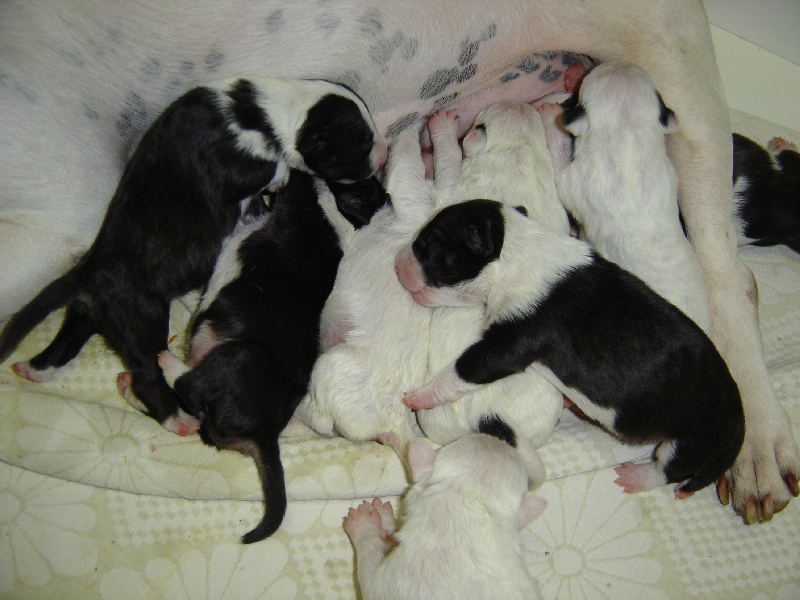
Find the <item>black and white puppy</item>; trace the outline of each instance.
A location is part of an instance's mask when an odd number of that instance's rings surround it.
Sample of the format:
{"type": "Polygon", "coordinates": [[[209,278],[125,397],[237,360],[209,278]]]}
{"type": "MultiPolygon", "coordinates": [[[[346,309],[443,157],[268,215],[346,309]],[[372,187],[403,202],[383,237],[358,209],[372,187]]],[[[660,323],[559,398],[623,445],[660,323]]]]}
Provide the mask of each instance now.
{"type": "Polygon", "coordinates": [[[671,482],[684,482],[675,492],[681,498],[713,482],[731,466],[741,446],[744,434],[744,417],[738,388],[712,342],[693,321],[631,274],[595,253],[587,243],[549,230],[515,210],[490,200],[474,200],[443,209],[422,229],[398,265],[398,278],[418,302],[428,306],[486,304],[484,335],[422,389],[405,395],[404,402],[412,408],[426,408],[456,399],[480,386],[534,366],[588,415],[625,441],[637,443],[656,442],[655,462],[644,465],[628,463],[619,468],[618,483],[631,493],[671,482]]]}
{"type": "Polygon", "coordinates": [[[795,144],[778,137],[772,138],[768,143],[766,149],[754,141],[734,132],[733,141],[734,227],[738,235],[738,245],[752,244],[765,246],[783,244],[800,254],[800,155],[795,144]]]}
{"type": "Polygon", "coordinates": [[[154,358],[167,347],[169,301],[205,284],[210,276],[224,238],[232,232],[240,216],[240,202],[266,189],[277,190],[285,181],[291,166],[331,180],[350,182],[371,177],[385,160],[386,147],[362,101],[346,87],[323,81],[239,78],[191,90],[172,103],[148,129],[127,163],[95,242],[72,270],[50,284],[12,318],[0,340],[0,362],[51,312],[67,304],[66,318],[54,341],[32,360],[13,364],[14,372],[37,382],[52,378],[55,370],[71,361],[94,333],[102,333],[130,371],[117,378],[119,391],[136,406],[168,428],[182,435],[197,432],[197,423],[181,411],[154,358]]]}
{"type": "MultiPolygon", "coordinates": [[[[339,241],[352,233],[353,226],[337,212],[332,195],[307,174],[294,169],[286,185],[275,193],[267,216],[240,228],[226,243],[194,327],[189,367],[169,351],[163,351],[157,359],[169,384],[173,386],[187,411],[201,419],[200,435],[208,445],[239,450],[255,458],[267,508],[259,525],[243,537],[244,544],[259,541],[275,532],[284,518],[287,502],[278,438],[305,393],[318,350],[320,312],[332,287],[342,252],[339,241]],[[229,280],[225,283],[214,280],[218,277],[229,280]]],[[[377,195],[348,194],[347,205],[362,204],[355,213],[365,215],[381,206],[386,195],[376,187],[377,195]]]]}

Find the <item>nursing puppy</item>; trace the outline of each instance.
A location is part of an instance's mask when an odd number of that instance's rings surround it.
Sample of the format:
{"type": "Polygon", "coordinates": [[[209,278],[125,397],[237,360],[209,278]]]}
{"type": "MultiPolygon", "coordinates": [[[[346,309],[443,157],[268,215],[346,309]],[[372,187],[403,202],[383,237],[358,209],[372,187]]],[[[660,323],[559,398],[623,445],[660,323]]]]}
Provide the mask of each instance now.
{"type": "Polygon", "coordinates": [[[486,318],[483,336],[421,390],[407,393],[403,401],[414,409],[430,407],[454,400],[486,384],[533,365],[588,415],[624,441],[636,443],[658,442],[654,464],[620,466],[618,483],[629,493],[681,481],[675,496],[684,497],[715,481],[735,460],[744,436],[743,411],[737,387],[712,342],[693,321],[634,276],[595,253],[587,243],[547,229],[512,209],[489,200],[475,200],[444,208],[419,233],[398,272],[402,283],[423,306],[486,305],[486,318]]]}
{"type": "Polygon", "coordinates": [[[769,141],[766,149],[755,142],[739,134],[733,133],[733,145],[734,227],[740,245],[751,244],[765,246],[783,244],[800,254],[800,156],[795,145],[777,136],[769,141]]]}
{"type": "Polygon", "coordinates": [[[526,569],[519,531],[544,510],[547,502],[528,491],[530,482],[536,488],[542,481],[532,481],[520,456],[506,444],[489,435],[473,434],[434,451],[416,440],[410,446],[409,456],[414,482],[404,499],[403,525],[397,530],[391,504],[376,499],[351,510],[343,523],[356,551],[357,577],[364,600],[428,600],[452,598],[481,600],[491,598],[528,600],[541,597],[538,585],[526,569]]]}
{"type": "Polygon", "coordinates": [[[609,62],[596,67],[584,77],[576,102],[564,110],[561,120],[563,126],[574,138],[571,161],[564,154],[565,145],[553,139],[565,136],[556,129],[553,117],[556,107],[542,110],[547,118],[549,145],[553,154],[559,199],[580,225],[581,233],[600,254],[634,274],[690,317],[707,333],[711,325],[710,308],[700,263],[682,228],[679,212],[677,174],[667,153],[665,135],[677,130],[676,116],[664,104],[647,72],[637,66],[621,62],[609,62]]]}
{"type": "MultiPolygon", "coordinates": [[[[503,102],[492,105],[478,115],[472,128],[463,139],[463,160],[457,137],[458,127],[452,111],[439,111],[428,123],[433,142],[438,206],[452,204],[475,198],[493,198],[509,206],[518,207],[543,225],[566,235],[569,230],[567,214],[557,197],[551,161],[545,141],[544,127],[537,111],[527,104],[503,102]]],[[[492,383],[457,401],[416,413],[422,431],[437,444],[444,445],[464,435],[478,431],[499,436],[526,455],[537,456],[533,448],[542,444],[552,431],[562,411],[562,393],[537,372],[530,369],[492,383]]],[[[434,309],[431,319],[428,376],[432,377],[480,338],[483,329],[484,313],[482,306],[434,309]]]]}
{"type": "Polygon", "coordinates": [[[397,439],[402,457],[404,444],[414,436],[413,414],[400,400],[403,390],[424,382],[427,368],[430,311],[414,302],[400,284],[393,271],[395,255],[429,217],[433,209],[433,185],[425,181],[418,132],[413,128],[400,135],[391,148],[386,187],[392,202],[377,212],[370,222],[356,233],[340,264],[336,280],[321,316],[321,355],[314,366],[308,394],[296,411],[297,418],[323,435],[339,434],[354,441],[373,440],[391,432],[397,439]]]}
{"type": "Polygon", "coordinates": [[[336,180],[353,181],[371,177],[385,158],[385,147],[362,101],[346,88],[326,82],[239,78],[191,90],[170,105],[145,134],[127,164],[95,242],[72,270],[53,282],[11,319],[0,341],[0,360],[4,359],[32,329],[52,311],[67,304],[65,321],[53,342],[32,360],[14,364],[15,372],[34,381],[46,380],[76,356],[89,337],[100,332],[120,355],[130,374],[122,374],[117,385],[128,401],[144,403],[141,410],[178,434],[194,433],[197,424],[181,412],[154,359],[167,343],[169,301],[203,285],[209,278],[224,237],[231,233],[240,215],[240,202],[264,189],[277,190],[284,183],[290,166],[336,180]]]}
{"type": "MultiPolygon", "coordinates": [[[[216,447],[237,449],[253,457],[257,465],[267,509],[259,525],[242,538],[248,544],[272,535],[284,518],[287,502],[278,438],[306,391],[311,370],[318,353],[319,316],[333,283],[341,254],[340,239],[352,234],[352,226],[338,213],[331,193],[321,186],[318,191],[311,176],[294,169],[286,185],[276,192],[267,216],[241,228],[228,240],[217,264],[214,276],[230,280],[224,284],[213,279],[196,320],[190,354],[191,369],[167,350],[157,357],[168,384],[174,388],[187,411],[200,419],[200,435],[205,442],[216,447]]],[[[385,197],[382,193],[377,198],[367,198],[362,210],[367,212],[385,197]]]]}

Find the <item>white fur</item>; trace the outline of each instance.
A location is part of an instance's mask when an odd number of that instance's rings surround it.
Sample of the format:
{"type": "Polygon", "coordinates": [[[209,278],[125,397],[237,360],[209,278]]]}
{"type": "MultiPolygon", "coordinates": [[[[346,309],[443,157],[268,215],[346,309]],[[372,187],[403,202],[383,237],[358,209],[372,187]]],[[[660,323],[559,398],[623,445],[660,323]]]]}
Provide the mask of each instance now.
{"type": "Polygon", "coordinates": [[[401,401],[402,393],[425,379],[430,311],[415,302],[399,283],[393,269],[395,256],[400,246],[406,244],[429,215],[433,206],[433,187],[425,180],[417,132],[412,129],[401,135],[392,147],[387,182],[393,204],[378,211],[369,223],[356,232],[340,263],[336,280],[321,317],[321,336],[323,343],[334,338],[339,342],[323,351],[313,369],[308,394],[294,415],[320,433],[327,435],[337,433],[356,441],[372,440],[390,431],[403,441],[414,436],[413,418],[409,409],[401,401]]]}
{"type": "MultiPolygon", "coordinates": [[[[356,87],[383,132],[443,107],[437,102],[456,93],[454,104],[491,88],[502,97],[499,78],[532,53],[567,48],[604,60],[623,59],[639,64],[651,74],[665,101],[681,119],[681,129],[666,141],[679,176],[681,208],[691,240],[700,258],[712,308],[712,336],[737,381],[745,405],[747,431],[743,449],[729,478],[734,508],[755,521],[786,505],[792,499],[781,473],[800,473],[800,457],[787,414],[776,399],[762,355],[754,278],[738,257],[731,222],[731,131],[707,20],[701,1],[639,2],[604,0],[593,5],[557,0],[509,0],[490,12],[483,1],[388,0],[380,3],[344,0],[335,5],[340,21],[334,31],[317,26],[330,12],[329,4],[279,1],[204,3],[200,11],[193,3],[99,0],[54,3],[49,0],[28,0],[5,5],[0,27],[4,48],[4,77],[0,95],[0,239],[5,240],[0,250],[0,319],[9,316],[51,280],[65,271],[94,238],[127,154],[146,125],[171,100],[191,86],[244,73],[347,81],[356,87]],[[461,63],[465,40],[475,45],[473,77],[461,63]],[[439,72],[456,74],[439,88],[430,84],[439,72]],[[370,51],[390,48],[388,55],[370,51]]],[[[529,79],[531,100],[558,90],[542,86],[535,73],[529,79]]]]}
{"type": "MultiPolygon", "coordinates": [[[[679,218],[677,174],[667,154],[664,128],[659,121],[659,106],[654,85],[649,75],[642,68],[626,63],[613,62],[599,65],[585,77],[580,89],[580,101],[587,115],[568,125],[567,129],[575,135],[573,160],[556,178],[560,199],[581,225],[583,235],[601,254],[639,277],[655,291],[678,307],[708,333],[711,326],[710,308],[699,261],[681,226],[679,218]]],[[[560,155],[564,149],[554,151],[560,155]]]]}
{"type": "Polygon", "coordinates": [[[475,434],[463,438],[434,452],[426,449],[417,440],[413,443],[410,456],[415,482],[405,497],[402,525],[395,533],[392,523],[384,523],[387,511],[373,503],[350,511],[344,525],[356,551],[357,574],[364,600],[432,600],[444,598],[457,598],[465,600],[485,600],[491,598],[530,600],[541,597],[538,585],[526,569],[519,530],[544,509],[546,502],[528,492],[529,482],[526,466],[512,448],[490,436],[475,434]],[[387,542],[387,534],[396,537],[397,546],[393,548],[387,542]]]}
{"type": "MultiPolygon", "coordinates": [[[[254,84],[258,93],[257,103],[268,117],[281,151],[266,145],[264,136],[256,132],[243,130],[233,121],[228,122],[228,127],[236,135],[237,143],[242,149],[262,158],[281,163],[269,187],[273,191],[284,185],[289,175],[287,164],[311,173],[296,149],[297,134],[304,123],[309,110],[324,96],[334,94],[348,98],[356,104],[365,122],[372,125],[373,120],[362,100],[346,88],[327,81],[317,80],[300,81],[288,78],[246,76],[247,80],[254,84]]],[[[225,92],[242,77],[237,76],[226,80],[212,82],[208,87],[218,92],[219,106],[228,112],[233,101],[225,92]]],[[[373,129],[376,144],[371,154],[372,165],[376,171],[384,162],[386,150],[385,143],[379,133],[373,129]]]]}
{"type": "MultiPolygon", "coordinates": [[[[438,205],[442,206],[476,198],[494,199],[512,207],[523,206],[530,216],[552,230],[567,234],[569,227],[566,212],[558,200],[551,161],[546,145],[543,122],[537,111],[528,105],[519,103],[497,103],[479,113],[472,128],[462,142],[465,157],[462,163],[456,136],[457,124],[450,113],[438,113],[429,122],[433,144],[438,205]]],[[[437,444],[446,444],[475,431],[481,418],[493,414],[514,430],[521,451],[529,453],[529,446],[537,447],[546,440],[560,416],[563,404],[561,392],[533,370],[527,370],[482,387],[456,401],[442,404],[432,409],[417,411],[417,418],[423,432],[437,444]]],[[[463,351],[478,339],[486,323],[483,306],[435,309],[431,318],[431,333],[427,377],[431,377],[457,358],[463,351]]]]}

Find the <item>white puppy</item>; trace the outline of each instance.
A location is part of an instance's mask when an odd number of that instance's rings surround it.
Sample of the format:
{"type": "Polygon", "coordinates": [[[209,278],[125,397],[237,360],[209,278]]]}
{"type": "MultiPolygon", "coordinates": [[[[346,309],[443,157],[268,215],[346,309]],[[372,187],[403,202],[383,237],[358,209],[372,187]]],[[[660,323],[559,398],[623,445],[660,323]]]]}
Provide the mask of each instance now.
{"type": "Polygon", "coordinates": [[[519,530],[544,510],[547,502],[529,492],[529,474],[521,457],[506,444],[490,436],[475,433],[434,451],[417,441],[411,442],[409,459],[415,482],[405,497],[403,525],[396,532],[392,506],[377,499],[350,510],[344,525],[356,551],[357,575],[364,600],[430,600],[448,598],[483,600],[491,598],[530,600],[541,597],[538,586],[525,567],[519,530]]]}
{"type": "MultiPolygon", "coordinates": [[[[542,121],[536,110],[524,103],[496,103],[481,112],[463,141],[464,163],[457,139],[457,124],[451,111],[438,112],[429,122],[434,151],[438,207],[476,198],[490,198],[521,209],[545,226],[566,234],[569,229],[567,214],[558,199],[542,121]]],[[[563,406],[562,394],[540,374],[530,369],[495,382],[454,402],[418,412],[417,418],[423,432],[440,446],[475,431],[493,434],[518,447],[525,455],[536,455],[531,450],[544,442],[557,422],[563,406]]],[[[431,320],[431,334],[427,376],[431,378],[479,338],[484,327],[485,312],[482,307],[435,308],[431,320]]]]}
{"type": "Polygon", "coordinates": [[[566,130],[575,137],[572,161],[565,154],[564,134],[558,131],[554,117],[557,107],[549,104],[544,110],[548,132],[548,144],[553,154],[559,198],[580,224],[583,236],[604,256],[636,275],[689,316],[706,332],[710,331],[711,315],[700,263],[682,228],[679,215],[677,174],[667,153],[665,135],[677,131],[677,120],[672,110],[665,106],[648,73],[638,66],[620,62],[609,62],[594,68],[584,79],[576,103],[565,109],[561,119],[566,130]]]}
{"type": "Polygon", "coordinates": [[[335,283],[321,316],[320,333],[322,354],[314,366],[308,393],[294,415],[321,434],[330,435],[337,433],[355,441],[371,440],[392,432],[403,444],[414,435],[412,412],[401,402],[402,392],[426,380],[430,310],[415,303],[398,281],[394,271],[394,256],[427,219],[433,210],[433,185],[425,180],[417,130],[407,130],[392,145],[387,182],[391,203],[376,213],[370,223],[356,232],[341,261],[335,283]]]}

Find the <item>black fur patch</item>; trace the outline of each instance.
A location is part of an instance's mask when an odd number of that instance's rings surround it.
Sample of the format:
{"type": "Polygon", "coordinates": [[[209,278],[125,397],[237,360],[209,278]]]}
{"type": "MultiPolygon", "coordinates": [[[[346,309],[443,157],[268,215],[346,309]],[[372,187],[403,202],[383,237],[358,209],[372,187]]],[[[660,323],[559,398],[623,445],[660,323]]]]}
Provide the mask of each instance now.
{"type": "Polygon", "coordinates": [[[739,134],[733,134],[733,181],[735,185],[744,177],[748,183],[735,199],[736,212],[743,225],[743,232],[746,237],[755,240],[754,244],[765,246],[783,244],[800,254],[800,152],[786,149],[777,154],[774,164],[769,152],[757,143],[739,134]]]}
{"type": "Polygon", "coordinates": [[[495,437],[500,440],[515,448],[517,447],[516,434],[512,428],[496,414],[492,413],[482,416],[478,423],[477,431],[495,437]]]}
{"type": "Polygon", "coordinates": [[[675,118],[674,117],[674,111],[667,107],[663,100],[663,99],[659,92],[656,92],[660,110],[659,121],[663,128],[667,126],[671,117],[675,118]]]}
{"type": "Polygon", "coordinates": [[[413,254],[421,265],[426,284],[433,287],[440,287],[452,285],[475,278],[488,263],[498,258],[502,249],[504,233],[504,221],[500,204],[495,201],[478,199],[446,207],[436,214],[420,232],[412,245],[413,254]]]}
{"type": "Polygon", "coordinates": [[[582,104],[578,101],[573,105],[568,105],[567,102],[563,103],[564,109],[562,116],[562,123],[565,128],[568,128],[571,124],[580,119],[586,117],[586,111],[582,104]]]}
{"type": "Polygon", "coordinates": [[[341,181],[356,181],[369,177],[372,173],[370,155],[375,141],[373,132],[354,101],[339,95],[329,94],[321,99],[308,111],[306,119],[297,136],[296,149],[302,156],[308,168],[324,178],[341,181]]]}

